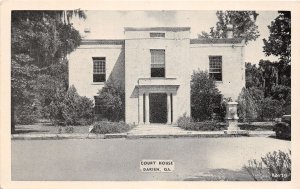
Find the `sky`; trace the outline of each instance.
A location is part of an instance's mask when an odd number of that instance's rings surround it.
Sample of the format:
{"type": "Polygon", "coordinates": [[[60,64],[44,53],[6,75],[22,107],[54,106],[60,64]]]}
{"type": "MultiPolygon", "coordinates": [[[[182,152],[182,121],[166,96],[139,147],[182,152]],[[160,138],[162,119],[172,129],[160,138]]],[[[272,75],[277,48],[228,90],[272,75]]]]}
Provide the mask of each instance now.
{"type": "MultiPolygon", "coordinates": [[[[211,27],[215,26],[217,21],[216,11],[180,11],[176,10],[172,11],[100,11],[90,10],[86,11],[87,19],[83,21],[78,20],[74,20],[74,25],[82,34],[85,27],[86,28],[90,28],[91,33],[84,38],[93,39],[124,39],[124,27],[191,27],[191,38],[197,38],[197,35],[203,31],[209,32],[211,27]]],[[[277,57],[272,56],[266,57],[263,52],[263,38],[268,38],[269,34],[269,30],[267,26],[271,24],[271,23],[278,15],[277,11],[257,11],[258,15],[256,23],[261,36],[255,40],[257,41],[250,41],[245,48],[245,62],[258,63],[260,59],[270,60],[273,61],[278,60],[277,57]]]]}

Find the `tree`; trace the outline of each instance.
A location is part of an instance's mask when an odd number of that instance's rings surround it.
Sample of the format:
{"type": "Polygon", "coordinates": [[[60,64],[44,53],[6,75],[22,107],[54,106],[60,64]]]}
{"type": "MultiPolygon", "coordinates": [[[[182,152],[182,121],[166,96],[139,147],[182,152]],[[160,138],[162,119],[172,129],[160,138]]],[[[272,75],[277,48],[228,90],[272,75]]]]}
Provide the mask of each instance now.
{"type": "MultiPolygon", "coordinates": [[[[238,98],[238,113],[239,117],[243,122],[248,121],[250,121],[256,119],[258,115],[259,103],[251,93],[251,89],[243,88],[238,98]]],[[[253,91],[252,92],[253,94],[253,91]]]]}
{"type": "MultiPolygon", "coordinates": [[[[12,11],[11,18],[11,57],[12,65],[11,69],[12,91],[12,118],[11,131],[14,132],[15,118],[17,118],[19,113],[18,108],[27,107],[35,107],[31,109],[36,110],[36,106],[42,103],[37,103],[36,99],[40,99],[41,95],[36,90],[38,85],[43,86],[37,78],[48,78],[51,84],[52,76],[57,76],[49,71],[53,65],[66,65],[66,55],[75,49],[80,43],[81,38],[78,31],[68,22],[64,22],[62,18],[64,11],[12,11]]],[[[76,14],[80,16],[85,15],[83,11],[75,10],[76,14]]],[[[62,75],[68,75],[65,71],[62,75]]],[[[47,85],[49,83],[46,82],[43,84],[47,85]]],[[[28,116],[32,113],[28,112],[28,116]]]]}
{"type": "Polygon", "coordinates": [[[279,57],[279,59],[283,61],[287,64],[290,64],[291,58],[291,12],[289,11],[279,11],[279,16],[275,18],[276,19],[270,23],[272,24],[268,26],[270,33],[270,34],[267,40],[263,38],[264,46],[263,48],[265,53],[268,56],[273,55],[279,57]]]}
{"type": "Polygon", "coordinates": [[[211,119],[215,108],[220,107],[221,103],[220,100],[221,100],[221,96],[220,92],[217,88],[214,80],[210,78],[208,73],[203,71],[198,70],[193,72],[191,83],[191,114],[193,119],[197,121],[201,121],[211,119]]]}
{"type": "Polygon", "coordinates": [[[248,62],[245,63],[246,70],[245,68],[246,78],[246,88],[258,87],[259,88],[263,87],[264,83],[264,80],[262,71],[256,64],[252,64],[248,62]]]}
{"type": "MultiPolygon", "coordinates": [[[[273,118],[275,114],[278,116],[285,114],[290,114],[291,95],[290,76],[290,65],[286,65],[283,61],[276,62],[272,62],[268,60],[260,60],[259,65],[257,66],[250,63],[246,63],[246,87],[251,96],[255,101],[257,108],[258,116],[261,120],[273,118]]],[[[250,108],[250,105],[246,106],[250,108]]]]}
{"type": "Polygon", "coordinates": [[[240,38],[244,39],[246,44],[250,41],[255,40],[259,37],[259,34],[258,27],[255,23],[258,15],[255,11],[217,11],[216,13],[218,20],[215,27],[211,27],[210,31],[209,33],[205,32],[203,32],[197,37],[202,38],[227,38],[227,26],[230,24],[234,25],[233,26],[233,36],[236,38],[240,38]]]}

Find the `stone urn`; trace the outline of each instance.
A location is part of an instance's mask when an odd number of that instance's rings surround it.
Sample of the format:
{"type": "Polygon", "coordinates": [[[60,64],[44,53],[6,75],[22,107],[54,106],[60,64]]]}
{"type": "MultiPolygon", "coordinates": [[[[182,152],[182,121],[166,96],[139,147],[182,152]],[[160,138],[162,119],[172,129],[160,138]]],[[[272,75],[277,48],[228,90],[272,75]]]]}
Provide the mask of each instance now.
{"type": "Polygon", "coordinates": [[[237,112],[237,107],[238,103],[236,102],[228,102],[226,106],[226,118],[227,130],[224,131],[225,134],[247,134],[248,132],[240,129],[238,126],[238,120],[239,118],[237,112]]]}

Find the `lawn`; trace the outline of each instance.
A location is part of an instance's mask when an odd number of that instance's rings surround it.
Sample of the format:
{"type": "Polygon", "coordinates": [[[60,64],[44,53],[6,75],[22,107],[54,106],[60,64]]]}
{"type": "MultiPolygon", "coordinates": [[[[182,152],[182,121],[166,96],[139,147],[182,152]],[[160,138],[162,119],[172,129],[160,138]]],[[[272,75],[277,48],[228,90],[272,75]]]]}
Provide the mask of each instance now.
{"type": "MultiPolygon", "coordinates": [[[[15,130],[16,132],[14,133],[19,134],[47,134],[59,134],[59,128],[61,127],[63,130],[64,133],[64,126],[54,126],[46,123],[36,123],[38,124],[28,125],[16,125],[15,130]]],[[[89,133],[89,126],[73,126],[74,132],[75,133],[80,133],[84,134],[85,133],[89,133]]]]}

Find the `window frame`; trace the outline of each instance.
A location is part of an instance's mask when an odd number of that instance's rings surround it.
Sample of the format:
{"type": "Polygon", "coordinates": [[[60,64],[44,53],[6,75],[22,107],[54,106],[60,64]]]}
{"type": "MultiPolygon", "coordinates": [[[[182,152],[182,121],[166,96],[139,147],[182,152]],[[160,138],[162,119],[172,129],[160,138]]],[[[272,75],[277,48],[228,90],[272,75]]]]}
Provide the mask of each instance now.
{"type": "Polygon", "coordinates": [[[217,82],[223,82],[223,56],[221,55],[210,55],[209,58],[209,70],[208,68],[209,73],[209,77],[213,79],[217,82]],[[222,79],[218,79],[217,77],[213,77],[211,76],[216,74],[220,74],[220,78],[222,79]],[[218,61],[212,59],[220,58],[219,59],[218,61]],[[215,64],[213,67],[212,64],[215,64]],[[216,65],[219,64],[221,65],[216,65]],[[217,71],[218,70],[220,71],[217,71]]]}
{"type": "Polygon", "coordinates": [[[150,77],[153,78],[165,78],[166,76],[166,50],[164,49],[150,49],[150,55],[151,59],[150,66],[150,77]],[[162,62],[164,63],[156,63],[154,62],[159,62],[160,57],[156,57],[154,52],[163,52],[163,60],[162,62]],[[159,69],[163,69],[162,75],[164,76],[152,76],[155,74],[154,69],[159,71],[159,69]],[[155,61],[155,57],[156,58],[159,61],[155,61]]]}
{"type": "Polygon", "coordinates": [[[92,57],[93,63],[93,83],[102,83],[106,82],[106,57],[92,57]],[[94,75],[100,75],[100,81],[95,81],[96,76],[94,75]],[[99,63],[99,65],[96,65],[96,63],[99,63]],[[101,80],[101,76],[102,74],[102,78],[101,80]]]}

